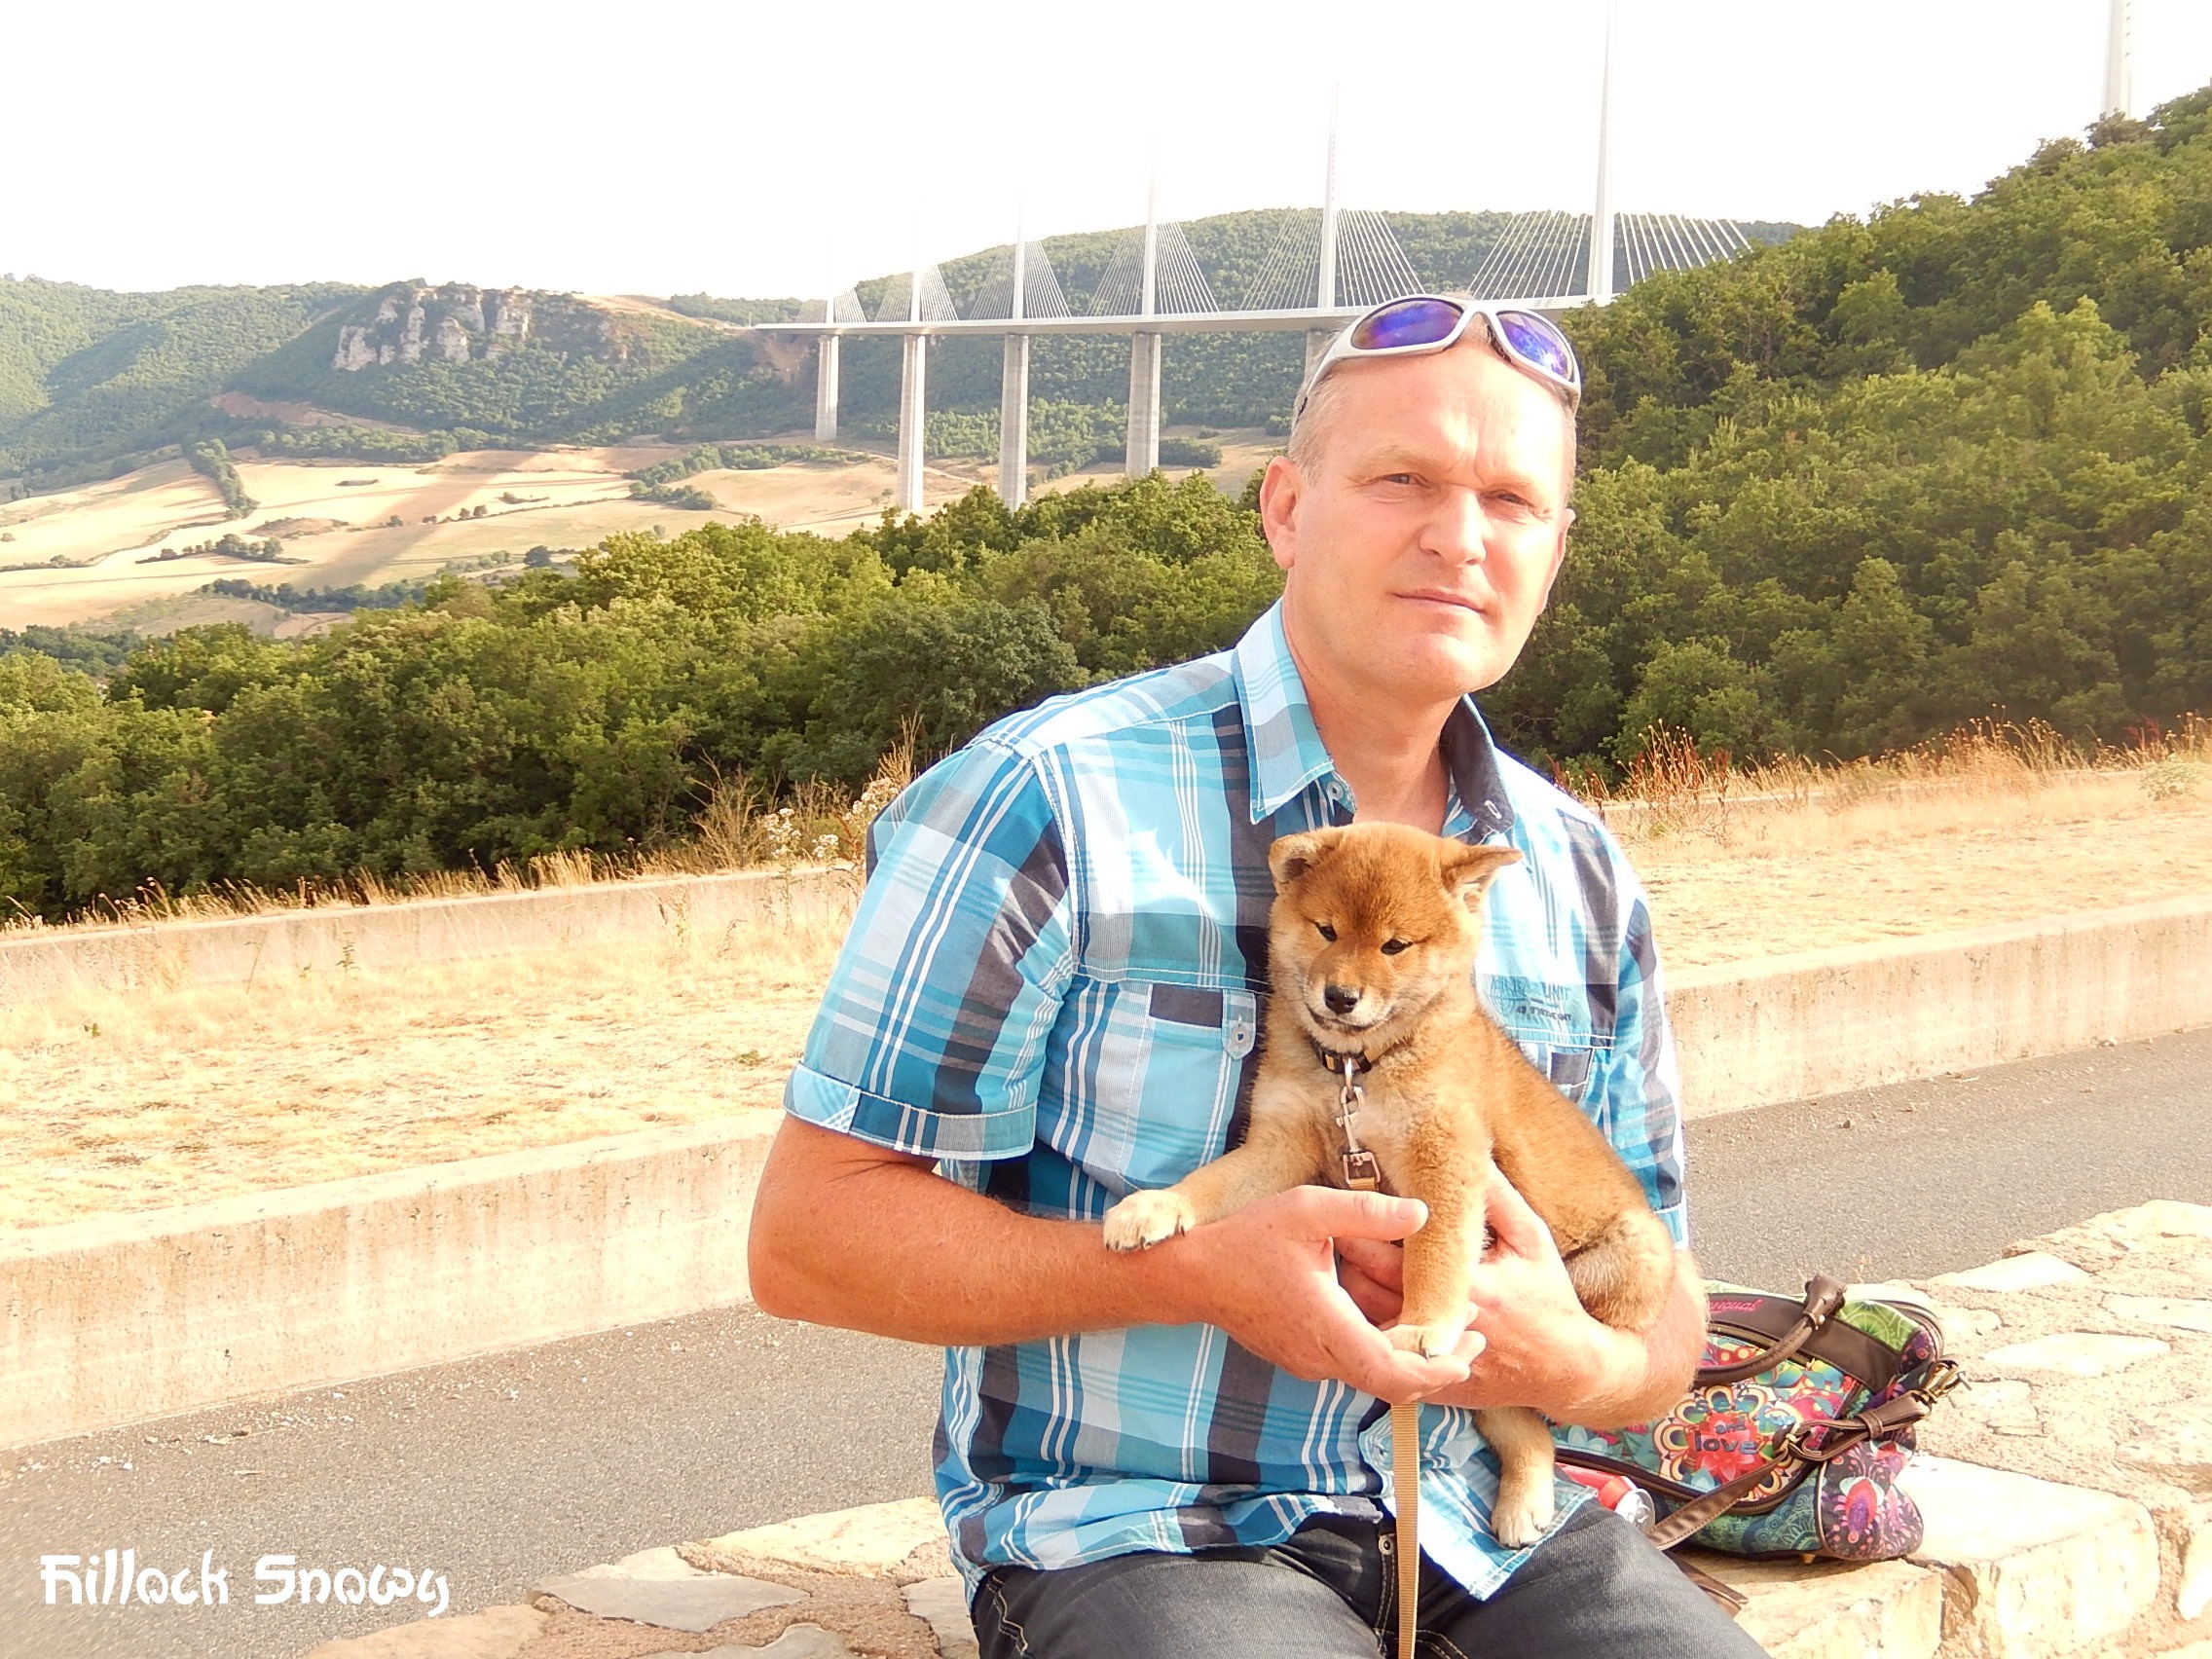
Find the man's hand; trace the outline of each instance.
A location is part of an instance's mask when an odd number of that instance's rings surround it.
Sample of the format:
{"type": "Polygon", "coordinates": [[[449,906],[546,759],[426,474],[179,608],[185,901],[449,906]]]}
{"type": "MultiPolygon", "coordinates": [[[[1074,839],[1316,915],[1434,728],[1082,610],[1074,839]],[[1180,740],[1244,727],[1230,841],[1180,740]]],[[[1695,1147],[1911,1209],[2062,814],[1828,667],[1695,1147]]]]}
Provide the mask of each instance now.
{"type": "Polygon", "coordinates": [[[1332,1378],[1395,1403],[1428,1395],[1465,1381],[1483,1339],[1471,1334],[1452,1355],[1429,1359],[1394,1350],[1336,1281],[1333,1241],[1402,1239],[1424,1223],[1424,1206],[1412,1200],[1310,1187],[1289,1190],[1149,1249],[1112,1252],[1098,1223],[1029,1217],[935,1174],[928,1161],[788,1117],[778,1131],[755,1204],[750,1256],[751,1289],[762,1311],[946,1346],[991,1346],[1147,1324],[1214,1323],[1251,1350],[1305,1379],[1332,1378]]]}
{"type": "Polygon", "coordinates": [[[1194,1316],[1222,1328],[1245,1347],[1304,1380],[1335,1379],[1395,1404],[1432,1396],[1465,1382],[1485,1339],[1471,1331],[1450,1354],[1428,1359],[1394,1349],[1336,1277],[1335,1247],[1341,1244],[1387,1249],[1425,1222],[1426,1208],[1415,1200],[1310,1186],[1278,1194],[1149,1251],[1188,1288],[1194,1316]]]}
{"type": "MultiPolygon", "coordinates": [[[[1581,1307],[1548,1228],[1508,1181],[1492,1181],[1486,1207],[1493,1242],[1472,1271],[1470,1309],[1487,1341],[1465,1383],[1433,1396],[1440,1403],[1465,1407],[1531,1406],[1557,1420],[1610,1426],[1649,1419],[1680,1397],[1703,1345],[1702,1300],[1687,1253],[1677,1253],[1677,1287],[1656,1328],[1641,1337],[1597,1322],[1581,1307]]],[[[1347,1295],[1373,1322],[1385,1326],[1398,1318],[1402,1272],[1402,1246],[1365,1239],[1341,1240],[1341,1279],[1347,1295]]]]}

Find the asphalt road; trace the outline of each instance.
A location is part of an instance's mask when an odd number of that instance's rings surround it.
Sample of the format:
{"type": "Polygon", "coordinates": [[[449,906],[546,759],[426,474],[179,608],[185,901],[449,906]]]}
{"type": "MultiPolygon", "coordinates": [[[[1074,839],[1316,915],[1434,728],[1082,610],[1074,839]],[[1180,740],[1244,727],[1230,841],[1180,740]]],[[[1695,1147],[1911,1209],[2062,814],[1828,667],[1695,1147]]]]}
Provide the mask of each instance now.
{"type": "MultiPolygon", "coordinates": [[[[517,1601],[537,1578],[642,1549],[809,1512],[925,1493],[938,1369],[935,1351],[783,1323],[734,1309],[43,1445],[13,1456],[0,1484],[0,1655],[7,1659],[289,1659],[317,1641],[399,1622],[400,1607],[253,1604],[259,1557],[288,1553],[303,1567],[428,1567],[445,1576],[452,1612],[517,1601]],[[42,1605],[38,1556],[112,1548],[196,1583],[203,1552],[229,1573],[229,1605],[78,1608],[42,1605]]],[[[1919,1277],[1990,1260],[2010,1240],[2153,1197],[2212,1203],[2212,1030],[2071,1056],[1705,1120],[1689,1125],[1693,1240],[1709,1275],[1789,1289],[1818,1268],[1855,1278],[1919,1277]]]]}

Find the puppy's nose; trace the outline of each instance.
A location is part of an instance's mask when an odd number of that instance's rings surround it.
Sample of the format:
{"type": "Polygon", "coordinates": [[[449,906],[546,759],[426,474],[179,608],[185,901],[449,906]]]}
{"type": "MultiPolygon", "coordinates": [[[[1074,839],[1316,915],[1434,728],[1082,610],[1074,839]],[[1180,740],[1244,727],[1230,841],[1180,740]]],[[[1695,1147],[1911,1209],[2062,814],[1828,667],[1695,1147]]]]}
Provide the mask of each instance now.
{"type": "Polygon", "coordinates": [[[1327,1007],[1332,1013],[1340,1014],[1347,1014],[1357,1005],[1361,993],[1356,989],[1331,983],[1325,987],[1324,998],[1327,1007]]]}

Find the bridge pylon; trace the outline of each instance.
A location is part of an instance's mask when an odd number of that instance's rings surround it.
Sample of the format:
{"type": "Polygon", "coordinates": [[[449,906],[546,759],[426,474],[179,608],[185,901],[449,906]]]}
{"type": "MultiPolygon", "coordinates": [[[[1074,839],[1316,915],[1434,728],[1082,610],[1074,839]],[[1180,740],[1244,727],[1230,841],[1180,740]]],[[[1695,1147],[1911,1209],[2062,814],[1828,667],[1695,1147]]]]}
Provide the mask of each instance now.
{"type": "MultiPolygon", "coordinates": [[[[1337,305],[1339,222],[1337,180],[1341,86],[1332,89],[1324,175],[1323,201],[1316,252],[1316,309],[1331,311],[1337,305]]],[[[1309,377],[1338,332],[1332,328],[1308,331],[1305,352],[1305,375],[1309,377]]]]}
{"type": "MultiPolygon", "coordinates": [[[[1131,334],[1130,376],[1124,454],[1124,475],[1132,478],[1146,475],[1159,465],[1161,391],[1161,335],[1157,332],[1142,331],[1131,334]]],[[[1143,240],[1138,316],[1150,318],[1158,314],[1158,276],[1159,228],[1157,214],[1157,175],[1148,186],[1147,216],[1143,240]]]]}
{"type": "Polygon", "coordinates": [[[2103,115],[2126,118],[2132,114],[2131,56],[2131,0],[2109,0],[2108,36],[2103,115]]]}

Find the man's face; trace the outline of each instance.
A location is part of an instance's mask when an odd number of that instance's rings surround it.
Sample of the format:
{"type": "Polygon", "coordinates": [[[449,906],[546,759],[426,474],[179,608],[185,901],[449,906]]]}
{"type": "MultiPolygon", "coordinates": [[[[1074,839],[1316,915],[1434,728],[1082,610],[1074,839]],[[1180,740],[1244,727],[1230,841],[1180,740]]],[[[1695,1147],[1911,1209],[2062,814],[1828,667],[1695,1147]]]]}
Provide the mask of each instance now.
{"type": "Polygon", "coordinates": [[[1551,391],[1476,342],[1439,353],[1342,362],[1330,371],[1328,401],[1308,416],[1321,422],[1304,465],[1280,457],[1272,463],[1261,492],[1262,520],[1276,561],[1286,571],[1285,623],[1302,669],[1378,694],[1428,705],[1493,684],[1512,666],[1549,597],[1572,516],[1566,503],[1572,462],[1567,417],[1551,391]]]}

